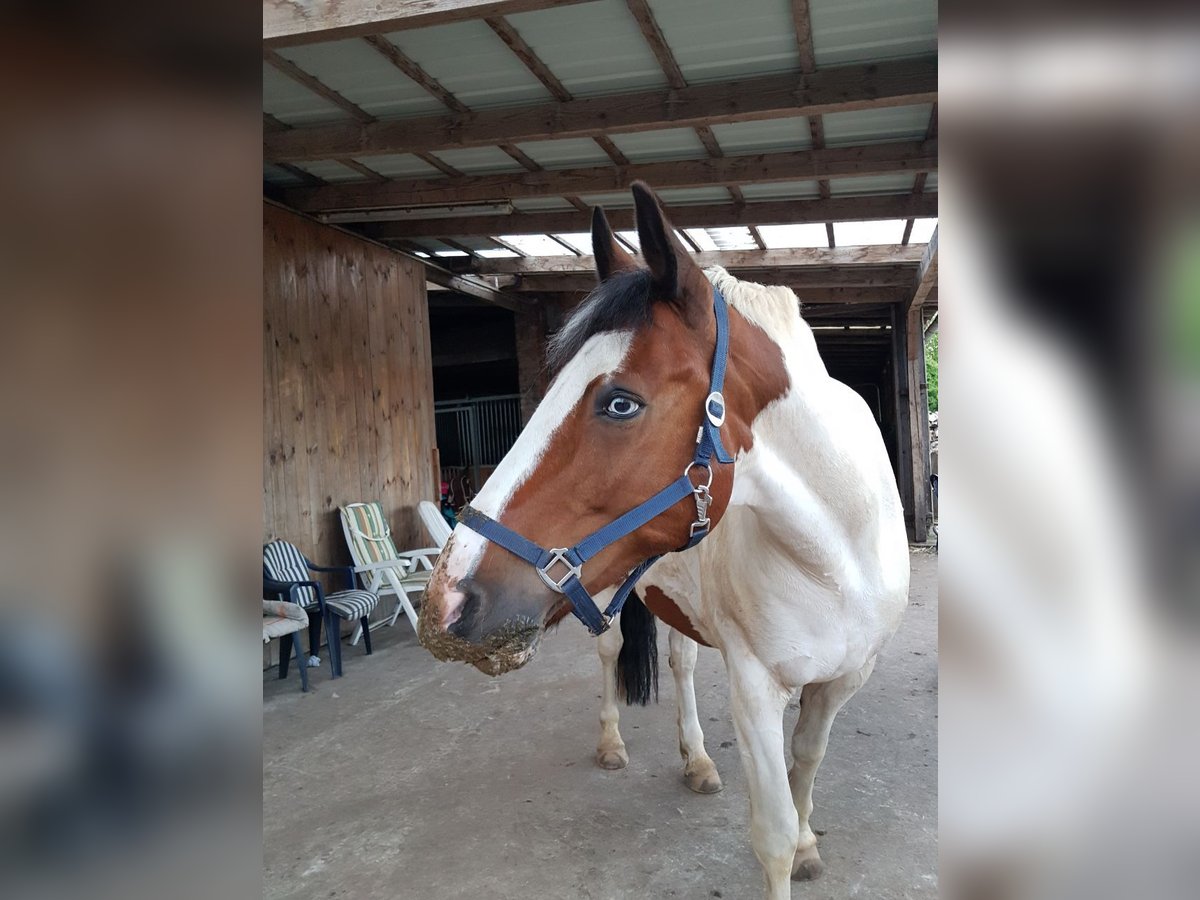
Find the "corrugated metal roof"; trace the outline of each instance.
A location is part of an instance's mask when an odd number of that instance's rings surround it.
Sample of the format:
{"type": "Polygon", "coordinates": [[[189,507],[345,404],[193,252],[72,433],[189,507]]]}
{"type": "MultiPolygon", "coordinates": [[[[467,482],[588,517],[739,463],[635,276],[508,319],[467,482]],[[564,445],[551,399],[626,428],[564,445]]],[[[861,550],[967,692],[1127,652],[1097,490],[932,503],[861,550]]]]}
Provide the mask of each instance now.
{"type": "Polygon", "coordinates": [[[356,157],[358,161],[380,174],[390,178],[432,178],[447,177],[438,169],[430,165],[412,154],[390,154],[382,155],[356,157]]]}
{"type": "Polygon", "coordinates": [[[464,104],[473,109],[540,102],[552,99],[548,90],[533,76],[484,21],[472,20],[391,34],[386,37],[464,104]]]}
{"type": "Polygon", "coordinates": [[[545,169],[556,169],[589,166],[599,166],[611,164],[610,158],[592,138],[576,138],[523,143],[516,146],[545,169]]]}
{"type": "Polygon", "coordinates": [[[752,184],[742,185],[742,191],[747,200],[796,199],[810,199],[818,196],[819,192],[818,183],[814,180],[774,183],[752,184]]]}
{"type": "Polygon", "coordinates": [[[580,199],[591,206],[600,206],[617,209],[633,207],[632,194],[628,191],[581,195],[580,199]]]}
{"type": "Polygon", "coordinates": [[[871,176],[862,176],[853,178],[831,179],[829,183],[832,195],[839,196],[905,193],[911,191],[916,175],[905,173],[887,175],[871,176]]]}
{"type": "MultiPolygon", "coordinates": [[[[597,0],[508,16],[507,21],[575,97],[665,88],[667,80],[624,0],[597,0]]],[[[775,72],[796,72],[799,67],[791,5],[787,0],[647,0],[686,80],[697,84],[775,72]]],[[[385,37],[472,110],[552,101],[550,93],[483,21],[475,20],[390,34],[385,37]]],[[[936,53],[937,0],[810,0],[817,67],[859,63],[936,53]]],[[[443,114],[447,108],[360,38],[284,48],[276,51],[371,114],[384,119],[443,114]]],[[[823,120],[826,143],[831,147],[921,139],[929,126],[930,105],[825,114],[823,120]]],[[[722,151],[729,156],[811,149],[809,119],[797,117],[711,126],[722,151]]],[[[343,111],[264,63],[264,110],[289,125],[354,121],[343,111]]],[[[708,153],[693,128],[673,128],[610,136],[615,144],[634,164],[708,157],[708,153]]],[[[544,169],[608,166],[610,157],[590,137],[525,142],[519,148],[544,169]]],[[[442,161],[467,174],[522,173],[524,167],[496,146],[436,151],[442,161]]],[[[914,175],[903,174],[836,179],[830,182],[833,195],[896,194],[912,191],[914,175]]],[[[444,174],[409,153],[359,157],[361,163],[389,178],[442,178],[444,174]]],[[[753,202],[818,197],[815,180],[743,185],[744,197],[753,202]]],[[[729,203],[732,198],[724,186],[662,189],[667,204],[729,203]]],[[[303,169],[330,182],[359,181],[363,176],[331,160],[305,163],[303,169]]],[[[525,212],[573,209],[564,198],[515,199],[511,208],[525,212]]],[[[614,208],[630,208],[632,196],[623,191],[582,196],[586,203],[614,208]]],[[[297,176],[278,166],[264,166],[264,180],[285,186],[301,183],[297,176]]],[[[751,238],[742,228],[723,237],[739,245],[751,238]]],[[[480,251],[490,245],[478,237],[459,241],[480,251]]],[[[823,237],[824,225],[805,226],[814,242],[823,237]]],[[[937,173],[928,173],[926,191],[937,191],[937,173]]],[[[580,213],[580,234],[586,235],[586,213],[580,213]]],[[[431,216],[456,214],[448,208],[429,212],[431,216]]],[[[502,232],[504,216],[497,215],[497,230],[502,232]]],[[[450,249],[433,243],[429,252],[450,249]]]]}
{"type": "Polygon", "coordinates": [[[445,111],[444,105],[401,72],[381,54],[362,40],[352,39],[332,42],[282,48],[278,52],[370,114],[381,118],[427,115],[445,111]]]}
{"type": "Polygon", "coordinates": [[[650,8],[688,84],[728,79],[750,75],[798,70],[799,62],[790,4],[775,0],[648,0],[650,8]]]}
{"type": "Polygon", "coordinates": [[[815,58],[818,67],[833,66],[931,54],[936,52],[937,24],[937,4],[928,0],[809,0],[815,58]]]}
{"type": "Polygon", "coordinates": [[[363,180],[363,176],[353,170],[334,161],[330,160],[296,163],[297,167],[302,169],[317,177],[327,181],[337,183],[363,180]]]}
{"type": "Polygon", "coordinates": [[[827,147],[839,146],[922,139],[927,131],[932,111],[932,104],[917,105],[833,113],[822,116],[827,147]]]}
{"type": "Polygon", "coordinates": [[[283,186],[295,186],[303,183],[301,178],[294,174],[288,171],[270,163],[264,163],[263,170],[265,181],[283,186]]]}
{"type": "Polygon", "coordinates": [[[263,110],[289,125],[304,125],[351,120],[348,114],[283,74],[272,66],[264,62],[262,67],[263,77],[263,110]]]}
{"type": "Polygon", "coordinates": [[[621,0],[598,0],[592,2],[507,16],[508,20],[538,56],[575,96],[584,96],[666,86],[666,78],[627,7],[621,0]]]}
{"type": "Polygon", "coordinates": [[[477,147],[451,150],[441,150],[431,154],[450,166],[467,174],[481,174],[525,171],[523,166],[507,154],[497,147],[477,147]]]}
{"type": "Polygon", "coordinates": [[[686,128],[680,128],[624,134],[615,134],[611,136],[612,141],[633,163],[652,162],[666,160],[697,159],[705,158],[709,155],[694,129],[686,128]]]}
{"type": "Polygon", "coordinates": [[[728,190],[724,186],[716,185],[717,186],[705,187],[666,189],[661,190],[657,193],[665,204],[713,203],[725,203],[730,202],[732,198],[728,190]]]}
{"type": "Polygon", "coordinates": [[[714,124],[711,128],[722,150],[729,155],[742,155],[769,152],[804,150],[811,148],[811,135],[807,116],[724,124],[714,124]]]}

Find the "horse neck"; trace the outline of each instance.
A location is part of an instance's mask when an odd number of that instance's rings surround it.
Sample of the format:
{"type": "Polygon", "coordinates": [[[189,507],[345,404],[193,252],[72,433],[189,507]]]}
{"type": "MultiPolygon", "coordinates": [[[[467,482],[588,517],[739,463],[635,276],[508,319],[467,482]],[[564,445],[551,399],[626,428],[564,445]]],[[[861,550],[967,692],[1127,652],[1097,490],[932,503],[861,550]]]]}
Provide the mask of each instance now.
{"type": "Polygon", "coordinates": [[[855,481],[874,477],[863,470],[878,468],[855,443],[861,443],[861,423],[855,422],[856,411],[847,407],[846,388],[831,379],[821,359],[810,327],[797,316],[787,331],[765,335],[778,356],[772,359],[758,335],[745,329],[755,327],[746,320],[733,333],[743,335],[731,345],[730,380],[738,383],[737,399],[730,397],[730,407],[751,411],[747,438],[740,443],[731,505],[763,511],[763,527],[784,532],[779,537],[794,540],[819,522],[829,524],[826,516],[841,518],[839,506],[846,502],[855,507],[863,505],[863,486],[855,481]],[[782,377],[786,388],[766,387],[782,377]],[[799,515],[785,515],[787,509],[799,515]]]}

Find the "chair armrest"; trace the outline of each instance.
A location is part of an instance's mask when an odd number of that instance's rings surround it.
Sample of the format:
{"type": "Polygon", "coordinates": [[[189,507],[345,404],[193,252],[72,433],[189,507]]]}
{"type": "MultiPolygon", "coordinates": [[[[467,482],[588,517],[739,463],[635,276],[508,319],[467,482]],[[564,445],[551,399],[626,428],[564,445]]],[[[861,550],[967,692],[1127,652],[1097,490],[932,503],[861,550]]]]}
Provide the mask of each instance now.
{"type": "Polygon", "coordinates": [[[355,571],[353,567],[347,566],[333,566],[331,567],[321,566],[308,562],[307,565],[310,571],[325,572],[339,572],[344,573],[347,583],[347,588],[353,590],[355,587],[355,571]]]}
{"type": "Polygon", "coordinates": [[[265,591],[277,594],[287,594],[289,602],[295,603],[303,607],[298,598],[298,588],[309,587],[314,589],[317,596],[317,605],[323,614],[325,609],[323,586],[315,581],[294,581],[284,582],[264,577],[263,581],[265,591]]]}
{"type": "Polygon", "coordinates": [[[431,559],[436,560],[441,553],[441,548],[423,548],[414,550],[397,553],[399,557],[406,558],[414,562],[414,571],[418,562],[424,569],[432,571],[433,567],[431,559]]]}
{"type": "Polygon", "coordinates": [[[375,571],[383,569],[400,569],[406,572],[412,569],[416,561],[403,558],[403,553],[395,558],[372,563],[364,564],[353,568],[354,573],[361,573],[375,571]]]}

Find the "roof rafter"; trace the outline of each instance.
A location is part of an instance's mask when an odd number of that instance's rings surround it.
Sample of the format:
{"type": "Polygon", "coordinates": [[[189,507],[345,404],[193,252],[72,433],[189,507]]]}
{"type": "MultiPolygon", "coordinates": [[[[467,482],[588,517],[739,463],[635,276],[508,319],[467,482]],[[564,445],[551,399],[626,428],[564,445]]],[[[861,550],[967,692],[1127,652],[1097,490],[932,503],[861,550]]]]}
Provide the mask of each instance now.
{"type": "Polygon", "coordinates": [[[510,144],[502,148],[527,169],[527,174],[517,176],[507,173],[390,182],[386,185],[339,184],[312,190],[287,190],[283,195],[287,203],[303,211],[397,208],[430,205],[497,202],[512,200],[622,191],[633,181],[641,179],[659,189],[761,183],[824,177],[843,177],[927,171],[937,166],[937,147],[931,142],[902,142],[808,151],[547,171],[510,144]]]}
{"type": "Polygon", "coordinates": [[[492,145],[547,138],[592,137],[606,134],[815,114],[824,112],[877,108],[933,102],[937,91],[936,60],[924,58],[824,69],[809,75],[772,75],[684,88],[575,99],[532,106],[354,124],[312,126],[264,135],[264,157],[269,161],[299,161],[353,155],[396,153],[492,145]]]}
{"type": "Polygon", "coordinates": [[[584,0],[437,0],[311,0],[272,0],[263,3],[263,41],[267,46],[284,46],[325,41],[418,28],[491,16],[499,16],[576,3],[584,0]]]}
{"type": "MultiPolygon", "coordinates": [[[[747,204],[702,204],[672,207],[669,216],[676,228],[739,226],[921,217],[937,214],[937,195],[907,195],[838,197],[827,200],[764,201],[747,204]]],[[[552,232],[577,232],[588,228],[588,220],[577,211],[551,211],[547,212],[519,212],[506,215],[471,215],[373,222],[359,226],[361,231],[379,239],[450,235],[538,234],[552,232]]],[[[613,228],[627,230],[634,227],[633,209],[605,210],[613,228]]]]}
{"type": "MultiPolygon", "coordinates": [[[[905,264],[920,265],[925,249],[917,246],[885,245],[833,248],[799,248],[772,250],[709,251],[693,254],[694,261],[702,267],[719,266],[728,269],[765,269],[875,266],[905,264]]],[[[525,274],[594,273],[596,259],[590,255],[580,255],[574,248],[570,248],[577,255],[565,256],[530,257],[521,259],[493,258],[475,260],[472,271],[476,274],[525,274]]],[[[566,242],[556,239],[566,247],[566,242]]]]}

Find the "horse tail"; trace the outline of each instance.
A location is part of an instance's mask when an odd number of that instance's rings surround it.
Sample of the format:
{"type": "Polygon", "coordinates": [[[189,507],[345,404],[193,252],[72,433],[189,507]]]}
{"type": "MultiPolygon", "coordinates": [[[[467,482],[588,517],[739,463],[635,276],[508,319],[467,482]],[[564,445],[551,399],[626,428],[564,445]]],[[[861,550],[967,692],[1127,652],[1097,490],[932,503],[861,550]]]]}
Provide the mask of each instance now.
{"type": "Polygon", "coordinates": [[[627,705],[647,705],[653,693],[654,702],[658,702],[658,654],[656,620],[637,593],[633,591],[624,605],[620,615],[620,625],[623,641],[617,662],[616,671],[618,695],[623,695],[627,705]]]}

